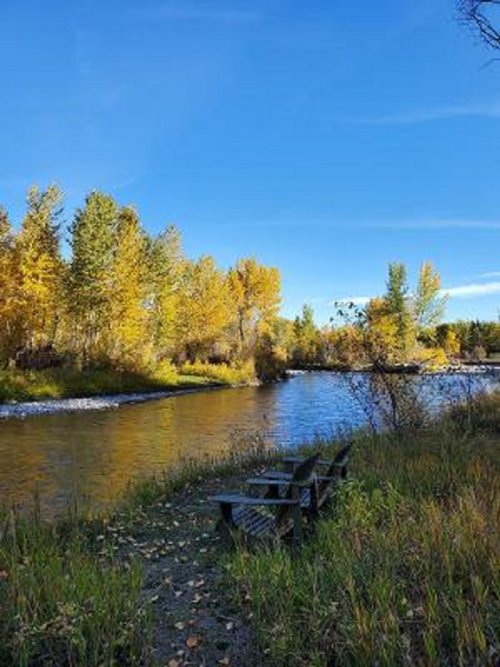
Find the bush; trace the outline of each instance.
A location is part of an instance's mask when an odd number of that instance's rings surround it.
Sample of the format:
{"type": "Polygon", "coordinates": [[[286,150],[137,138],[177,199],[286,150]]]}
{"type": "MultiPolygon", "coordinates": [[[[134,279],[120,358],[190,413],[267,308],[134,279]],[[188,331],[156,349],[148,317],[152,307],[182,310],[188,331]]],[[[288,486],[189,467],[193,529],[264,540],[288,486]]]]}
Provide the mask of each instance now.
{"type": "Polygon", "coordinates": [[[231,366],[224,363],[218,364],[211,364],[207,362],[195,361],[197,362],[183,364],[180,369],[180,373],[183,375],[204,377],[223,384],[233,385],[246,384],[255,380],[255,370],[252,362],[248,362],[238,366],[231,366]]]}

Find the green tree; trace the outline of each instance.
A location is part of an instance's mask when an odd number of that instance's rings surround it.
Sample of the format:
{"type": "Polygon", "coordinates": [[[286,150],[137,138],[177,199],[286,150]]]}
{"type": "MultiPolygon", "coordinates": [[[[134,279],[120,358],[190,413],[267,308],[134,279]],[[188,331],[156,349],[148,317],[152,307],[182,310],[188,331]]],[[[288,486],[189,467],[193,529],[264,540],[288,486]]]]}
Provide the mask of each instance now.
{"type": "Polygon", "coordinates": [[[409,289],[407,281],[407,274],[405,265],[401,263],[390,263],[389,268],[385,300],[388,312],[394,319],[398,335],[396,343],[398,352],[401,357],[410,354],[415,344],[415,329],[408,303],[409,301],[409,289]]]}
{"type": "Polygon", "coordinates": [[[73,346],[81,354],[83,362],[87,364],[103,355],[103,343],[109,331],[110,308],[112,297],[111,272],[115,247],[118,206],[111,196],[95,191],[87,196],[84,207],[77,210],[71,229],[71,238],[72,258],[69,277],[70,311],[73,323],[73,346]]]}

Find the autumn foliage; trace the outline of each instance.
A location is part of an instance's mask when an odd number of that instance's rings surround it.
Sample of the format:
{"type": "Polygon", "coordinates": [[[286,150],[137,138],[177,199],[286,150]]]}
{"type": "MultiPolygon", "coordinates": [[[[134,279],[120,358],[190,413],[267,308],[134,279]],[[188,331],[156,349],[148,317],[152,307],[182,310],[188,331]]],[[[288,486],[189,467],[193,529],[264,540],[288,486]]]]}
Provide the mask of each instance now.
{"type": "Polygon", "coordinates": [[[130,206],[121,206],[109,195],[94,190],[87,196],[83,206],[77,210],[69,227],[69,257],[62,253],[61,211],[62,193],[55,185],[43,191],[35,187],[29,189],[26,214],[19,231],[15,233],[4,210],[0,213],[0,366],[36,368],[62,364],[85,368],[103,367],[122,371],[151,372],[166,361],[173,361],[176,365],[213,362],[231,367],[248,369],[258,349],[260,360],[263,347],[273,354],[273,328],[280,303],[280,275],[277,269],[264,266],[252,258],[242,259],[227,271],[222,270],[208,254],[193,261],[184,255],[179,231],[171,225],[154,238],[146,232],[135,209],[130,206]],[[265,346],[260,340],[265,335],[265,346]]]}

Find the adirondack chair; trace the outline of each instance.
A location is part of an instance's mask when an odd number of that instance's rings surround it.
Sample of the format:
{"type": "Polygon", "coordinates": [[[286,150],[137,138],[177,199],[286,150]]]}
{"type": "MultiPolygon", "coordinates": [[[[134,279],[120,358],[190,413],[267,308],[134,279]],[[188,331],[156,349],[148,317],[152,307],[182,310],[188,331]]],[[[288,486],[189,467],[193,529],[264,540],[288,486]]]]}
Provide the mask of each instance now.
{"type": "MultiPolygon", "coordinates": [[[[316,467],[326,468],[323,474],[316,474],[315,484],[301,489],[300,498],[301,509],[313,515],[317,515],[322,506],[327,503],[340,480],[345,478],[347,474],[347,467],[351,445],[350,443],[341,448],[332,460],[317,459],[316,467]]],[[[247,480],[250,485],[269,486],[269,495],[275,495],[281,481],[285,483],[293,477],[294,472],[286,471],[268,470],[263,473],[261,477],[247,480]]],[[[287,468],[293,470],[302,464],[304,459],[292,456],[284,458],[283,462],[287,468]]]]}
{"type": "Polygon", "coordinates": [[[231,532],[236,531],[246,538],[276,541],[292,534],[295,545],[303,540],[303,531],[300,501],[300,490],[314,484],[315,476],[314,469],[319,458],[319,452],[299,463],[288,480],[281,480],[278,486],[283,489],[283,494],[269,492],[266,497],[254,497],[242,495],[237,493],[219,494],[208,499],[219,504],[221,516],[216,528],[231,532]]]}

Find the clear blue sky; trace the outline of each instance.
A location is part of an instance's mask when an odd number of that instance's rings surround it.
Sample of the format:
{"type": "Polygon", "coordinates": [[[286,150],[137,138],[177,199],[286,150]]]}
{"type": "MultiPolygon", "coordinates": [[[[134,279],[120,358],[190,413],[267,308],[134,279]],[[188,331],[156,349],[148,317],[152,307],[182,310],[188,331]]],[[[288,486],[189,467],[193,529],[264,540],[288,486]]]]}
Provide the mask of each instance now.
{"type": "Polygon", "coordinates": [[[212,253],[223,267],[240,257],[253,254],[283,271],[284,315],[293,316],[304,302],[312,303],[319,321],[328,321],[334,298],[371,296],[383,290],[388,261],[406,261],[413,277],[422,259],[432,260],[441,272],[445,288],[453,288],[447,316],[495,318],[500,307],[500,63],[483,67],[491,56],[456,19],[454,0],[361,0],[355,3],[326,1],[151,0],[2,0],[0,11],[0,198],[17,225],[21,220],[27,186],[57,181],[65,191],[68,216],[91,188],[105,189],[122,202],[136,205],[148,230],[154,233],[171,220],[181,227],[188,254],[212,253]]]}

